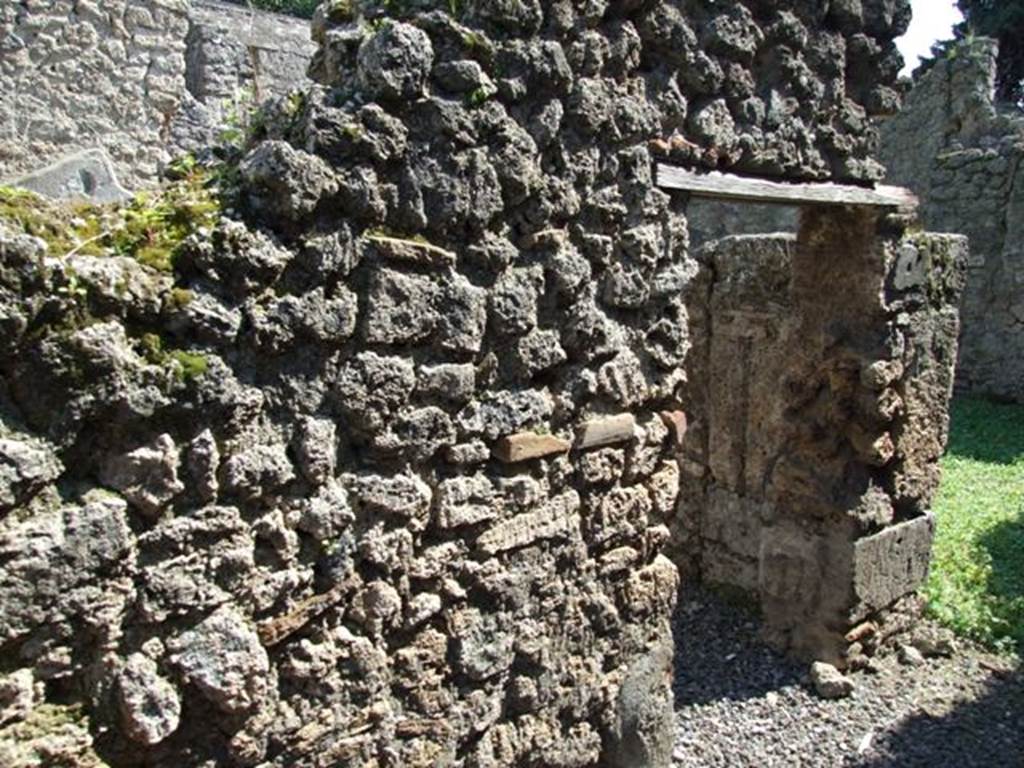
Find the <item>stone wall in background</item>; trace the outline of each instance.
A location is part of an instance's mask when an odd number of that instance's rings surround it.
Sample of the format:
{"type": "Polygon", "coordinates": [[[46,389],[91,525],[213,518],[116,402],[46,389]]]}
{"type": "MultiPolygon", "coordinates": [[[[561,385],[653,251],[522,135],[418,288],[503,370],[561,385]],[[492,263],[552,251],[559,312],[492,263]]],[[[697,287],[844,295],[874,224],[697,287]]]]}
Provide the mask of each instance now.
{"type": "Polygon", "coordinates": [[[691,201],[687,209],[690,226],[691,245],[696,249],[713,241],[728,237],[775,233],[795,234],[798,227],[799,209],[793,206],[742,202],[726,202],[715,200],[696,199],[691,201]]]}
{"type": "Polygon", "coordinates": [[[212,0],[31,0],[0,3],[0,180],[9,181],[87,149],[104,149],[122,183],[131,189],[156,182],[162,167],[174,154],[203,147],[218,132],[226,111],[237,114],[256,102],[302,82],[312,49],[307,22],[280,15],[254,12],[212,0]]]}
{"type": "Polygon", "coordinates": [[[969,276],[963,304],[963,327],[959,358],[958,387],[979,394],[1024,401],[1024,129],[1024,117],[1014,108],[1001,109],[993,100],[997,48],[994,41],[981,39],[959,45],[947,60],[940,61],[913,86],[902,113],[883,124],[882,158],[888,167],[890,181],[912,188],[922,199],[921,220],[930,230],[968,234],[971,252],[969,276]]]}

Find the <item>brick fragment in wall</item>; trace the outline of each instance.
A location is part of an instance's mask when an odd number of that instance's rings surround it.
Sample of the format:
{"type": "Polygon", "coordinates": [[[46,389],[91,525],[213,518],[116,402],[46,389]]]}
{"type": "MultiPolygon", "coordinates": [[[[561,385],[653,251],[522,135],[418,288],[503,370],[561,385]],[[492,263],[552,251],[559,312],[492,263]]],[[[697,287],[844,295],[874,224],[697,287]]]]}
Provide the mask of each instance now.
{"type": "Polygon", "coordinates": [[[578,528],[579,522],[579,497],[575,492],[569,491],[554,499],[537,512],[518,515],[489,529],[477,539],[476,546],[483,553],[492,555],[501,552],[525,546],[544,539],[571,537],[578,528]]]}
{"type": "Polygon", "coordinates": [[[552,435],[548,435],[533,433],[520,433],[501,438],[494,446],[493,451],[495,457],[504,462],[510,464],[567,452],[571,446],[570,442],[552,435]]]}

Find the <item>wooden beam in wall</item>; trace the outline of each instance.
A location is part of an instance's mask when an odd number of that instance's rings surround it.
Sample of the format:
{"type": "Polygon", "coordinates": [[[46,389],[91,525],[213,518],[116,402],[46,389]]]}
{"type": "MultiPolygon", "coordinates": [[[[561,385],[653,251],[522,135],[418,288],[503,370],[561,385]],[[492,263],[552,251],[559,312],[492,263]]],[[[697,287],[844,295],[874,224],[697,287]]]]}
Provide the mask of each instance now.
{"type": "Polygon", "coordinates": [[[657,167],[657,184],[660,188],[685,191],[696,197],[742,202],[782,204],[797,206],[835,205],[854,206],[873,206],[897,209],[904,212],[914,212],[919,204],[916,196],[905,188],[879,185],[872,188],[830,183],[799,183],[777,182],[716,172],[696,173],[675,166],[659,163],[657,167]]]}

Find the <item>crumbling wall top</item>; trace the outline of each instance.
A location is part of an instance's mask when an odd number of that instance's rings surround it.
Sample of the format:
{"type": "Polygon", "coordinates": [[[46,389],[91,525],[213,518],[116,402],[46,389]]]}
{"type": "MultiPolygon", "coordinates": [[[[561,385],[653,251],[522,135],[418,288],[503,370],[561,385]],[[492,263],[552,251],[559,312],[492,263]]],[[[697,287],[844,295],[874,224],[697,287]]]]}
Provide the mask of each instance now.
{"type": "Polygon", "coordinates": [[[645,136],[664,157],[683,165],[769,176],[870,182],[881,178],[882,168],[873,158],[876,141],[873,119],[899,108],[899,95],[893,86],[903,62],[892,41],[908,27],[910,12],[907,0],[874,0],[865,3],[672,1],[575,4],[567,1],[459,2],[454,17],[428,0],[412,0],[400,15],[410,24],[402,34],[379,38],[374,34],[395,5],[372,2],[336,2],[323,5],[312,29],[320,48],[311,70],[315,78],[340,90],[342,99],[382,93],[436,104],[468,94],[477,102],[493,99],[510,108],[543,95],[566,98],[565,122],[577,124],[579,136],[645,136]],[[402,87],[378,80],[377,71],[404,71],[402,87]]]}

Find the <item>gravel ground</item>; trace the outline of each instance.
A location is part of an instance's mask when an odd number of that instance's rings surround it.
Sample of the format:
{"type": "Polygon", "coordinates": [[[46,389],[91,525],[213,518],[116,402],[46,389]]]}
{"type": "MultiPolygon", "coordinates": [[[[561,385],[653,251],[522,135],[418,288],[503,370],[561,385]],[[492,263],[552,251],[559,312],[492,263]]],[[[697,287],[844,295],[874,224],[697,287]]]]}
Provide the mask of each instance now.
{"type": "Polygon", "coordinates": [[[758,641],[758,622],[746,613],[703,591],[688,589],[681,595],[677,614],[676,701],[678,732],[674,766],[758,766],[835,766],[867,768],[926,766],[930,768],[1024,768],[1024,669],[1015,658],[995,656],[963,643],[955,657],[930,659],[921,667],[902,666],[893,654],[880,659],[880,672],[852,674],[857,689],[849,699],[828,702],[817,697],[809,685],[808,667],[783,658],[758,641]]]}

